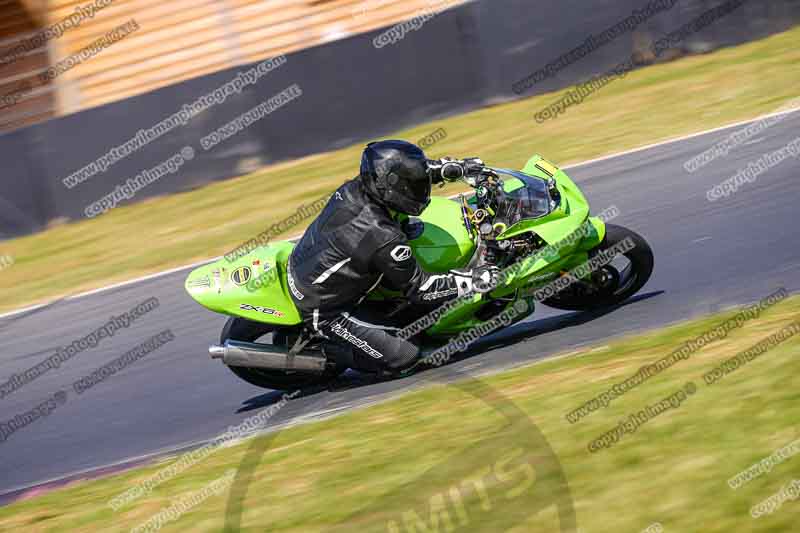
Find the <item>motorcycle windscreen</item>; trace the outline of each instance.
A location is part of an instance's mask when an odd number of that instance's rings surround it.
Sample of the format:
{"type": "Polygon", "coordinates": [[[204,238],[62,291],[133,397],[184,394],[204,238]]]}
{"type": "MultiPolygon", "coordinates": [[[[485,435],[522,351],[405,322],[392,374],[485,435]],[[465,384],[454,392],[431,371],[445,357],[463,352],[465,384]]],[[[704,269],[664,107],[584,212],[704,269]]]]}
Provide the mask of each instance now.
{"type": "Polygon", "coordinates": [[[521,221],[539,218],[550,213],[553,206],[547,185],[543,180],[513,171],[500,172],[501,179],[518,178],[524,186],[505,192],[502,204],[499,208],[495,221],[504,223],[508,228],[521,221]]]}

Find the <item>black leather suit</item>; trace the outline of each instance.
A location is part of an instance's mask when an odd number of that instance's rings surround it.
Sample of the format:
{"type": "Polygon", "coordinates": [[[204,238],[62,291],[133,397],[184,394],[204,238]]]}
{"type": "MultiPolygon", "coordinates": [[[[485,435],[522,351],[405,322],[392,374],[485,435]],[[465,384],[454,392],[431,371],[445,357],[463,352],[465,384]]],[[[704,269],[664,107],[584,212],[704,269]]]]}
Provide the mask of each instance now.
{"type": "Polygon", "coordinates": [[[469,278],[455,274],[429,274],[423,271],[413,255],[405,234],[386,208],[375,201],[366,193],[359,179],[353,179],[339,188],[293,250],[289,262],[288,282],[291,295],[306,324],[330,338],[353,349],[355,366],[363,370],[402,370],[418,360],[420,352],[418,345],[396,336],[398,329],[381,323],[358,309],[359,304],[378,283],[403,292],[413,303],[440,304],[458,296],[459,290],[466,292],[469,278]]]}

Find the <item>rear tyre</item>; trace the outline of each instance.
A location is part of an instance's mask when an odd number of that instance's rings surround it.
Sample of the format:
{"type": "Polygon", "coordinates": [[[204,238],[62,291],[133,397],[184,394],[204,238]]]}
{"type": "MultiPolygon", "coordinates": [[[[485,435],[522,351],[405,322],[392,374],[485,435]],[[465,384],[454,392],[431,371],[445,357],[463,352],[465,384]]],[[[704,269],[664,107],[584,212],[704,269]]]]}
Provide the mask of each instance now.
{"type": "MultiPolygon", "coordinates": [[[[278,390],[300,389],[324,384],[335,378],[338,372],[332,371],[319,375],[300,372],[273,370],[258,368],[229,366],[230,370],[237,376],[250,384],[264,388],[278,390]]],[[[278,326],[256,322],[240,318],[230,317],[225,325],[220,336],[220,343],[224,344],[228,340],[236,340],[246,342],[256,342],[262,337],[269,335],[273,338],[277,335],[292,335],[292,328],[282,328],[278,326]]],[[[259,341],[267,344],[272,343],[273,339],[259,341]]]]}
{"type": "Polygon", "coordinates": [[[591,283],[578,283],[564,289],[554,296],[542,301],[545,305],[558,309],[574,311],[590,310],[619,304],[640,290],[650,278],[654,265],[654,259],[651,247],[642,236],[624,227],[606,223],[606,234],[604,240],[594,249],[589,252],[590,257],[621,243],[629,237],[635,246],[630,250],[621,255],[628,264],[624,269],[615,265],[615,260],[593,273],[591,283]]]}

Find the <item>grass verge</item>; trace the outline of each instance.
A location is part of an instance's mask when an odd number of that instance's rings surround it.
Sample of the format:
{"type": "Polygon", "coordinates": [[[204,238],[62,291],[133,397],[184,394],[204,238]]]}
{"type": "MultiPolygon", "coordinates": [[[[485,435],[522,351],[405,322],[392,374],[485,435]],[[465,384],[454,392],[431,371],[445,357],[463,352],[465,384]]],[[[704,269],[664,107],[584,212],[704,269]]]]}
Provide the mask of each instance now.
{"type": "MultiPolygon", "coordinates": [[[[787,501],[774,513],[753,520],[749,515],[750,508],[775,493],[800,473],[800,454],[733,491],[726,480],[799,438],[800,400],[795,378],[800,370],[800,335],[787,340],[710,386],[701,377],[717,365],[800,318],[800,298],[792,296],[641,385],[575,424],[568,423],[564,414],[732,316],[733,311],[614,341],[610,345],[456,385],[436,384],[382,404],[323,421],[293,428],[219,451],[116,513],[105,505],[113,497],[147,478],[167,463],[75,485],[0,509],[0,530],[49,531],[124,531],[141,524],[175,501],[238,468],[249,447],[262,445],[266,452],[252,458],[252,480],[243,498],[242,531],[314,532],[319,531],[558,531],[555,507],[547,504],[559,493],[557,469],[566,475],[581,532],[640,531],[658,521],[666,531],[734,531],[773,532],[793,530],[800,508],[800,501],[787,501]],[[609,448],[590,454],[586,445],[618,424],[623,419],[683,388],[690,381],[697,389],[682,404],[655,417],[609,448]],[[558,463],[549,462],[538,432],[548,441],[558,463]]],[[[165,531],[222,531],[229,492],[223,490],[163,527],[165,531]]]]}
{"type": "MultiPolygon", "coordinates": [[[[800,27],[764,40],[638,70],[610,84],[554,120],[538,125],[533,115],[565,92],[542,95],[421,125],[389,135],[414,141],[443,127],[449,136],[429,149],[429,156],[480,156],[489,163],[519,169],[532,153],[539,153],[563,165],[734,122],[773,111],[796,94],[800,79],[800,51],[795,44],[800,38],[800,27]]],[[[345,149],[275,165],[250,175],[217,183],[193,191],[150,200],[117,209],[95,219],[58,226],[38,234],[4,242],[0,254],[12,255],[16,263],[0,273],[1,311],[87,290],[222,254],[292,214],[301,203],[311,201],[355,175],[362,147],[361,143],[345,149]]],[[[287,233],[296,234],[303,229],[298,226],[287,233]]]]}

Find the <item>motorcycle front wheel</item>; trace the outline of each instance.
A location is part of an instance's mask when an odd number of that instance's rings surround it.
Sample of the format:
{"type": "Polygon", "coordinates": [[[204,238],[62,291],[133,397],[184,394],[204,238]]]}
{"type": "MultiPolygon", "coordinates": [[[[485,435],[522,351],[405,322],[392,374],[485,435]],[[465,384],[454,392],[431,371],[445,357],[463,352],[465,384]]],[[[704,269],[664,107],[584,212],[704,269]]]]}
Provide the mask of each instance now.
{"type": "Polygon", "coordinates": [[[613,261],[592,273],[590,280],[576,283],[553,296],[542,301],[547,306],[562,310],[579,311],[595,309],[619,304],[640,290],[650,278],[654,265],[654,259],[651,247],[642,236],[624,227],[606,223],[606,234],[604,240],[589,253],[590,258],[621,243],[628,239],[634,244],[633,248],[622,254],[613,261]]]}

